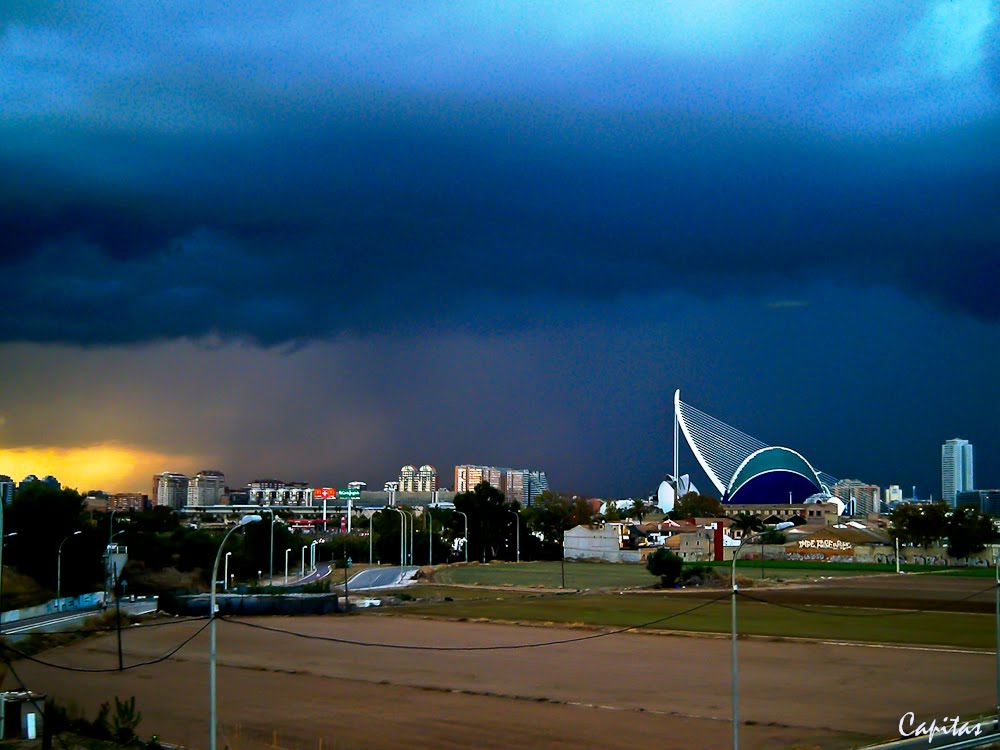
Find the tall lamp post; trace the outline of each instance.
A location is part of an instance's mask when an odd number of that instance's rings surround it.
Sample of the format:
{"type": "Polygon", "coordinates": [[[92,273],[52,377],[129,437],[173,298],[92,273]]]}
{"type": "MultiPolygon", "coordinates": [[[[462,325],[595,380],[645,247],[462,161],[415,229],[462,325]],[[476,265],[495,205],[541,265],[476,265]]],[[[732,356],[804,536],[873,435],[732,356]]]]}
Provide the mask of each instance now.
{"type": "Polygon", "coordinates": [[[519,562],[520,558],[519,532],[520,528],[520,517],[516,510],[508,509],[508,512],[513,514],[515,517],[516,541],[516,561],[519,562]]]}
{"type": "Polygon", "coordinates": [[[216,615],[217,611],[216,600],[216,582],[219,564],[226,541],[233,532],[251,523],[258,522],[262,520],[260,515],[245,515],[239,521],[237,525],[229,529],[223,538],[216,555],[213,567],[211,581],[212,579],[210,602],[210,672],[209,676],[210,690],[210,750],[216,750],[216,615]]]}
{"type": "Polygon", "coordinates": [[[468,530],[468,518],[465,512],[455,510],[456,512],[463,516],[464,520],[465,536],[464,548],[465,556],[465,562],[468,563],[468,549],[469,545],[468,530]]]}
{"type": "MultiPolygon", "coordinates": [[[[63,609],[61,597],[61,558],[63,545],[73,536],[80,535],[83,531],[77,530],[63,539],[58,548],[57,561],[57,608],[60,613],[63,609]]],[[[0,544],[0,549],[2,549],[2,544],[0,544]]]]}
{"type": "Polygon", "coordinates": [[[430,512],[430,508],[428,507],[425,512],[427,513],[428,529],[428,536],[429,542],[428,546],[429,552],[428,565],[433,566],[432,556],[433,558],[433,520],[430,512]]]}
{"type": "Polygon", "coordinates": [[[270,539],[269,562],[269,586],[273,586],[273,565],[274,543],[274,512],[273,508],[269,507],[264,510],[270,513],[270,539]]]}
{"type": "MultiPolygon", "coordinates": [[[[739,746],[738,683],[737,635],[737,625],[736,604],[738,592],[738,585],[736,579],[736,561],[745,543],[751,539],[767,532],[752,534],[745,534],[741,540],[739,547],[733,552],[732,566],[731,625],[732,683],[732,744],[733,750],[738,750],[739,746]]],[[[780,523],[774,526],[773,530],[778,531],[797,525],[790,521],[780,523]]]]}
{"type": "Polygon", "coordinates": [[[228,568],[229,558],[232,554],[232,551],[226,553],[224,561],[224,590],[229,590],[229,579],[228,568]]]}
{"type": "Polygon", "coordinates": [[[287,548],[285,552],[285,585],[288,586],[289,574],[289,553],[292,551],[291,548],[287,548]]]}
{"type": "Polygon", "coordinates": [[[400,542],[400,567],[406,566],[405,551],[406,527],[406,519],[408,516],[402,510],[395,506],[391,506],[390,509],[400,514],[401,519],[400,542]]]}
{"type": "Polygon", "coordinates": [[[319,543],[318,540],[314,540],[310,545],[310,555],[311,567],[314,572],[317,570],[316,547],[319,543]]]}
{"type": "Polygon", "coordinates": [[[301,549],[301,567],[300,578],[305,578],[305,553],[309,545],[303,545],[301,549]]]}

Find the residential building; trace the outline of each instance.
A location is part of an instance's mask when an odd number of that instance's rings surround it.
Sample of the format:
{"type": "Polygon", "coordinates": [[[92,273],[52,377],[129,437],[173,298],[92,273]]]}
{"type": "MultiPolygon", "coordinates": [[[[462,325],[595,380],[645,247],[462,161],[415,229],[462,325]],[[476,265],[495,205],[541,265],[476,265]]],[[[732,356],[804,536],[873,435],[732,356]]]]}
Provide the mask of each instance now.
{"type": "Polygon", "coordinates": [[[249,483],[248,489],[250,504],[289,506],[313,506],[313,488],[308,483],[300,482],[285,482],[275,479],[258,479],[249,483]]]}
{"type": "Polygon", "coordinates": [[[438,481],[436,468],[430,465],[422,465],[418,470],[412,465],[406,465],[400,469],[398,491],[402,493],[425,492],[433,492],[437,490],[438,481]]]}
{"type": "Polygon", "coordinates": [[[177,510],[185,506],[187,502],[188,488],[189,481],[186,475],[173,472],[163,472],[153,476],[151,499],[155,506],[165,506],[177,510]]]}
{"type": "Polygon", "coordinates": [[[520,503],[522,507],[530,507],[538,496],[549,488],[546,473],[543,471],[523,469],[511,469],[507,471],[506,496],[511,500],[520,503]]]}
{"type": "Polygon", "coordinates": [[[502,492],[506,493],[507,470],[503,468],[479,465],[458,465],[455,470],[455,492],[471,492],[476,486],[484,481],[502,492]]]}
{"type": "Polygon", "coordinates": [[[808,524],[834,525],[840,522],[840,513],[837,504],[831,501],[822,503],[788,504],[751,504],[726,506],[726,511],[732,518],[743,512],[758,516],[765,524],[774,524],[800,518],[804,519],[808,524]]]}
{"type": "Polygon", "coordinates": [[[9,505],[13,500],[16,489],[15,484],[11,477],[4,475],[0,475],[0,502],[4,506],[9,505]]]}
{"type": "Polygon", "coordinates": [[[150,504],[148,495],[140,493],[127,493],[116,493],[108,495],[107,500],[107,504],[108,510],[131,511],[141,512],[147,509],[150,504]]]}
{"type": "Polygon", "coordinates": [[[526,507],[531,505],[541,492],[548,490],[549,486],[545,471],[478,465],[458,465],[455,470],[455,492],[468,492],[484,481],[502,492],[511,502],[515,501],[526,507]]]}
{"type": "Polygon", "coordinates": [[[225,492],[225,476],[221,471],[213,470],[203,470],[189,480],[187,495],[187,506],[201,507],[221,504],[225,492]]]}
{"type": "Polygon", "coordinates": [[[974,490],[973,457],[973,445],[967,440],[957,438],[948,440],[942,445],[941,460],[942,484],[942,500],[955,508],[957,493],[974,490]]]}
{"type": "Polygon", "coordinates": [[[881,505],[881,488],[876,485],[867,484],[856,479],[844,479],[836,482],[830,488],[830,494],[842,501],[847,508],[845,512],[849,515],[856,515],[865,516],[871,513],[879,513],[881,505]]]}

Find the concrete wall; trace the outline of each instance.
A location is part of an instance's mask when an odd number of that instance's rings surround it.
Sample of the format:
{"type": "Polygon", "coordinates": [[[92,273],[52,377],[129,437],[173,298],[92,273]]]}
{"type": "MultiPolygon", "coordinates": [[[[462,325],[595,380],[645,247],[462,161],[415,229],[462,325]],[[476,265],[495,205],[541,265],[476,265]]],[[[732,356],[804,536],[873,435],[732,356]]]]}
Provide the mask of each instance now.
{"type": "Polygon", "coordinates": [[[0,614],[0,621],[4,624],[55,613],[59,611],[69,611],[96,607],[102,603],[104,592],[94,592],[76,597],[65,597],[61,599],[53,599],[43,604],[15,610],[6,611],[0,614]],[[61,600],[63,607],[58,606],[61,600]]]}

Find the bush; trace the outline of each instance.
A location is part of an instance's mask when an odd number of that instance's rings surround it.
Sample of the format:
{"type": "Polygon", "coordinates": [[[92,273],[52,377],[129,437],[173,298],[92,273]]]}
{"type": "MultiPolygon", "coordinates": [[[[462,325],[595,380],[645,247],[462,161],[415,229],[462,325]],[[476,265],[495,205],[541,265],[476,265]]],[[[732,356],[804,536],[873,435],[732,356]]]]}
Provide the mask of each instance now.
{"type": "Polygon", "coordinates": [[[681,574],[683,567],[683,560],[665,548],[660,548],[647,557],[646,568],[651,574],[660,578],[662,586],[667,587],[672,586],[681,574]]]}

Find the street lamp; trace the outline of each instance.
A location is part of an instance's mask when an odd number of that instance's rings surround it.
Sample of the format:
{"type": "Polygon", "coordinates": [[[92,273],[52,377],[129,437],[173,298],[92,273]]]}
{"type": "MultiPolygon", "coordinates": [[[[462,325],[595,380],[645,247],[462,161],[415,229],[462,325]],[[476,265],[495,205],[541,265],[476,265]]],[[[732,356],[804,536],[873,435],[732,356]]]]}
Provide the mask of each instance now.
{"type": "Polygon", "coordinates": [[[316,559],[316,547],[319,542],[315,539],[310,545],[310,554],[311,568],[314,572],[317,570],[316,559]]]}
{"type": "Polygon", "coordinates": [[[289,572],[289,553],[291,552],[291,548],[287,548],[285,552],[285,585],[288,586],[289,572]]]}
{"type": "Polygon", "coordinates": [[[433,522],[429,506],[425,512],[427,513],[428,529],[428,533],[429,545],[428,543],[429,552],[428,565],[432,567],[433,563],[432,559],[433,553],[433,522]]]}
{"type": "MultiPolygon", "coordinates": [[[[73,536],[80,535],[83,531],[78,530],[65,537],[59,545],[57,557],[57,608],[60,613],[63,609],[61,595],[61,557],[63,545],[73,536]]],[[[2,549],[2,545],[0,545],[0,549],[2,549]]]]}
{"type": "Polygon", "coordinates": [[[520,517],[517,511],[508,508],[508,512],[513,514],[515,517],[516,541],[516,561],[519,562],[520,560],[519,529],[520,529],[520,517]]]}
{"type": "MultiPolygon", "coordinates": [[[[741,539],[740,544],[734,552],[732,559],[732,567],[731,624],[732,682],[732,744],[733,750],[739,750],[738,686],[737,633],[736,603],[738,592],[738,585],[736,579],[736,562],[739,554],[746,542],[752,538],[768,532],[764,531],[753,534],[745,534],[741,539]]],[[[772,528],[777,531],[786,529],[796,525],[793,521],[780,522],[772,528]]]]}
{"type": "Polygon", "coordinates": [[[305,552],[309,545],[303,545],[301,549],[301,567],[300,578],[305,578],[305,552]]]}
{"type": "Polygon", "coordinates": [[[220,545],[214,562],[211,579],[210,612],[210,673],[209,677],[210,687],[210,750],[216,750],[216,615],[217,611],[216,602],[216,583],[219,564],[223,548],[230,535],[238,529],[251,523],[262,521],[260,515],[245,515],[240,520],[238,524],[228,530],[220,545]]]}
{"type": "Polygon", "coordinates": [[[409,516],[399,508],[393,505],[390,509],[395,511],[400,514],[401,520],[400,543],[400,567],[406,566],[405,551],[406,525],[406,518],[409,516]]]}
{"type": "Polygon", "coordinates": [[[273,586],[273,563],[274,541],[274,512],[273,508],[269,507],[262,510],[270,513],[270,538],[269,561],[269,586],[273,586]]]}
{"type": "Polygon", "coordinates": [[[229,577],[228,568],[229,558],[233,553],[230,551],[225,554],[224,571],[224,590],[228,590],[229,586],[229,577]]]}
{"type": "Polygon", "coordinates": [[[465,549],[465,562],[468,563],[468,549],[469,545],[468,530],[468,518],[466,513],[461,511],[454,511],[460,514],[464,517],[465,537],[465,541],[464,545],[465,549]]]}

